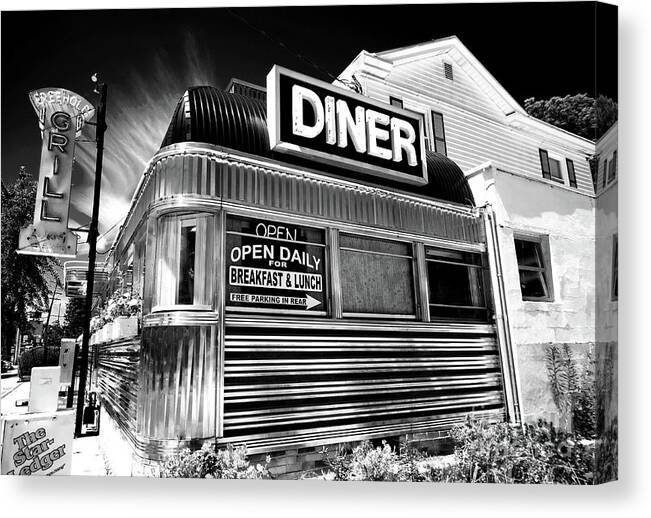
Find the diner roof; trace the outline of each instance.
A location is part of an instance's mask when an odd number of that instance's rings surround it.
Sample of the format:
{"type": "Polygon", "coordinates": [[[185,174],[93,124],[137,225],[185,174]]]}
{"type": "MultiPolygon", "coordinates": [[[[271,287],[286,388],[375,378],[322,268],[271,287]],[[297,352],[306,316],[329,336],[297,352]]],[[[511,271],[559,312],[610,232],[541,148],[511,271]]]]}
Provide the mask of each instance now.
{"type": "MultiPolygon", "coordinates": [[[[239,94],[224,92],[212,86],[197,86],[188,88],[177,104],[170,124],[162,143],[161,147],[186,142],[197,142],[211,144],[296,165],[300,165],[366,183],[372,183],[374,179],[364,174],[320,164],[316,166],[311,161],[271,151],[266,121],[266,105],[264,101],[239,94]]],[[[383,186],[464,205],[475,205],[471,190],[462,171],[457,164],[444,155],[434,152],[426,151],[426,161],[429,181],[427,185],[415,186],[382,179],[374,180],[383,186]]]]}

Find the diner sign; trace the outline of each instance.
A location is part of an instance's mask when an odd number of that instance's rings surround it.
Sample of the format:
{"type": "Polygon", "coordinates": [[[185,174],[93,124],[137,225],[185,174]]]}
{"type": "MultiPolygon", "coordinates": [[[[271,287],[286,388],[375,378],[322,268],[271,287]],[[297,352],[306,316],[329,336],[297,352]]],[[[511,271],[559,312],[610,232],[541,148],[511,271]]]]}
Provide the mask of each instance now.
{"type": "Polygon", "coordinates": [[[227,305],[235,307],[241,306],[300,311],[324,311],[324,294],[326,290],[324,282],[324,256],[323,231],[258,220],[236,220],[230,224],[227,234],[227,305]]]}
{"type": "Polygon", "coordinates": [[[291,154],[368,174],[411,184],[426,184],[428,180],[425,158],[425,144],[423,118],[417,114],[394,106],[376,101],[364,96],[274,65],[267,77],[267,117],[271,150],[291,154]]]}
{"type": "Polygon", "coordinates": [[[29,99],[37,115],[42,139],[40,166],[33,223],[20,230],[18,254],[41,255],[59,257],[76,257],[78,236],[68,229],[68,218],[75,140],[81,133],[84,123],[92,117],[94,110],[93,105],[79,95],[63,88],[43,88],[29,92],[29,99]]]}

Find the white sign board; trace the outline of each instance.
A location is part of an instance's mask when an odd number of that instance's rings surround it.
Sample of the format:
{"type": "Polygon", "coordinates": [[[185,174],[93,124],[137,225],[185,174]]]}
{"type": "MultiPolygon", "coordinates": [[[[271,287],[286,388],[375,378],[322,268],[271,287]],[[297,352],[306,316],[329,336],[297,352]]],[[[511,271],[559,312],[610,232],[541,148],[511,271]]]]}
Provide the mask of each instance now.
{"type": "Polygon", "coordinates": [[[32,368],[30,380],[30,388],[28,410],[30,412],[56,412],[58,404],[58,395],[60,386],[61,368],[58,366],[54,367],[36,367],[32,368]]]}
{"type": "Polygon", "coordinates": [[[2,443],[0,467],[0,475],[70,475],[75,414],[73,410],[50,413],[25,414],[2,418],[2,443]]]}

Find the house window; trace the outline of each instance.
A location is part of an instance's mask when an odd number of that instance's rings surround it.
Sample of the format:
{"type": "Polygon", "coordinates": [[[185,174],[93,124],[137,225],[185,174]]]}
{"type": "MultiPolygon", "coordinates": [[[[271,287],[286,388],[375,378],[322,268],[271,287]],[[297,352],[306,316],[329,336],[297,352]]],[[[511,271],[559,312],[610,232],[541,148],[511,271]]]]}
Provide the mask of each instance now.
{"type": "Polygon", "coordinates": [[[567,160],[566,158],[566,163],[569,183],[571,187],[577,187],[576,172],[575,174],[574,164],[572,160],[568,158],[567,160]]]}
{"type": "Polygon", "coordinates": [[[211,215],[168,215],[160,218],[158,226],[158,243],[156,255],[156,269],[154,303],[154,311],[176,306],[191,306],[195,309],[211,309],[213,300],[214,258],[214,221],[211,215]]]}
{"type": "Polygon", "coordinates": [[[612,257],[612,263],[611,286],[611,301],[618,301],[618,234],[613,234],[612,257]]]}
{"type": "Polygon", "coordinates": [[[558,156],[551,156],[547,150],[539,149],[540,160],[543,178],[553,180],[560,183],[564,183],[564,180],[562,166],[562,158],[558,156]]]}
{"type": "Polygon", "coordinates": [[[341,289],[344,316],[362,315],[367,316],[387,316],[415,318],[416,311],[413,256],[412,246],[408,243],[370,238],[341,233],[340,237],[341,289]]]}
{"type": "Polygon", "coordinates": [[[399,108],[403,108],[403,103],[402,99],[395,97],[391,96],[390,99],[390,104],[399,108]]]}
{"type": "Polygon", "coordinates": [[[613,182],[616,178],[617,172],[617,151],[614,151],[614,152],[611,159],[609,164],[608,175],[608,183],[609,183],[613,182]]]}
{"type": "Polygon", "coordinates": [[[432,111],[432,150],[447,156],[447,151],[445,135],[444,123],[442,114],[434,111],[432,111]]]}
{"type": "Polygon", "coordinates": [[[427,270],[430,315],[432,319],[441,318],[454,318],[486,321],[488,317],[488,311],[484,289],[484,283],[485,269],[483,259],[480,254],[433,248],[426,248],[425,255],[427,270]]]}
{"type": "Polygon", "coordinates": [[[608,166],[609,163],[607,159],[604,159],[603,165],[602,178],[602,189],[606,187],[607,178],[608,166]]]}
{"type": "Polygon", "coordinates": [[[541,237],[529,237],[517,236],[514,240],[518,266],[521,291],[523,300],[544,301],[553,301],[551,269],[549,265],[549,252],[548,239],[541,237]]]}

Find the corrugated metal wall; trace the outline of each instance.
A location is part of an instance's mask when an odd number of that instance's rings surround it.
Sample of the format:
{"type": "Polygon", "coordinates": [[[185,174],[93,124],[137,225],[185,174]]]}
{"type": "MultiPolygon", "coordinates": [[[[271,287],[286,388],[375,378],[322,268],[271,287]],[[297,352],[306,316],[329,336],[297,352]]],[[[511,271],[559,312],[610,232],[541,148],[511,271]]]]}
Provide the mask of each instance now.
{"type": "Polygon", "coordinates": [[[133,338],[120,340],[97,345],[97,381],[102,397],[103,407],[127,435],[133,439],[136,426],[137,403],[139,388],[138,372],[140,349],[140,340],[138,336],[133,338]]]}
{"type": "Polygon", "coordinates": [[[226,321],[225,342],[223,431],[224,441],[245,442],[250,449],[261,449],[275,445],[302,444],[321,441],[332,442],[376,435],[398,435],[432,423],[443,417],[446,426],[462,421],[469,411],[494,419],[503,419],[503,396],[499,358],[493,327],[485,325],[408,325],[307,322],[300,324],[232,318],[226,321]]]}
{"type": "MultiPolygon", "coordinates": [[[[220,200],[317,217],[387,229],[418,233],[428,236],[474,243],[484,243],[484,233],[481,221],[470,209],[455,208],[449,205],[423,202],[413,198],[361,185],[355,187],[328,179],[275,170],[223,159],[207,153],[183,153],[161,158],[153,164],[141,196],[124,232],[125,238],[133,232],[144,211],[152,202],[184,194],[203,196],[217,204],[220,200]]],[[[120,240],[126,244],[129,238],[120,240]]]]}
{"type": "Polygon", "coordinates": [[[172,440],[183,441],[215,437],[217,364],[215,338],[215,326],[153,326],[143,328],[139,383],[141,391],[138,412],[138,434],[149,439],[160,441],[172,440]]]}

